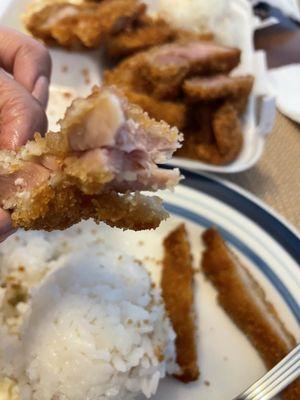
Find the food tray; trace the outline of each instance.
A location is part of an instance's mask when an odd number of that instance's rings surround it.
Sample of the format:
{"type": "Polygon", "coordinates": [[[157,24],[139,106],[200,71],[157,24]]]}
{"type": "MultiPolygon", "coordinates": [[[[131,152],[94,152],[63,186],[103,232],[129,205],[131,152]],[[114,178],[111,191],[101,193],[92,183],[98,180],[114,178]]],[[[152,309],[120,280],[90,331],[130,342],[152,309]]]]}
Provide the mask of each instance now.
{"type": "MultiPolygon", "coordinates": [[[[235,73],[253,73],[256,78],[254,92],[249,101],[248,108],[243,119],[244,144],[239,157],[231,164],[224,166],[217,166],[201,162],[174,157],[169,164],[196,171],[208,171],[222,173],[234,173],[243,171],[250,168],[258,162],[264,150],[266,135],[272,131],[275,119],[275,99],[268,93],[265,83],[266,69],[265,54],[261,52],[254,52],[252,42],[252,35],[254,27],[254,21],[251,14],[250,9],[245,0],[238,0],[234,2],[233,13],[233,21],[236,25],[235,29],[239,34],[236,41],[243,50],[242,62],[235,73]]],[[[73,97],[86,95],[93,85],[101,83],[101,78],[104,66],[101,51],[91,51],[73,52],[62,49],[50,49],[53,65],[51,92],[48,110],[49,128],[53,130],[57,129],[56,121],[63,116],[65,109],[70,103],[73,97]]],[[[31,0],[2,0],[0,6],[0,23],[23,31],[24,29],[21,18],[31,0]]]]}

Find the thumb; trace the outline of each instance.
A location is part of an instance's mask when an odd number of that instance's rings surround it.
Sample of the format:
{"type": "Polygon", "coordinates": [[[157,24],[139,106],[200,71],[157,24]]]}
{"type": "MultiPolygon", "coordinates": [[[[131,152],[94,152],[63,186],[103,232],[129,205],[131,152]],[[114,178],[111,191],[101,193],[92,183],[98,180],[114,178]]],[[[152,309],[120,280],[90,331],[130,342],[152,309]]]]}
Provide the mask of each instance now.
{"type": "Polygon", "coordinates": [[[44,110],[41,105],[24,87],[14,80],[6,73],[2,70],[0,70],[0,148],[10,149],[14,149],[24,144],[32,137],[35,132],[39,132],[43,134],[47,128],[47,118],[44,110]]]}

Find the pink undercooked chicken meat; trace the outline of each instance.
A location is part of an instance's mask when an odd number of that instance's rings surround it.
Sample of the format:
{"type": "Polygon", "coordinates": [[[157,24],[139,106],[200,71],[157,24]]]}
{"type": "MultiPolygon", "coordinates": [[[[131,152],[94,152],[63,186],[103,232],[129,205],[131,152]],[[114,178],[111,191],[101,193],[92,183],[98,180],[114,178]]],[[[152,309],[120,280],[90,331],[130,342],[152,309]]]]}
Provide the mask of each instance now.
{"type": "Polygon", "coordinates": [[[137,230],[155,228],[167,215],[159,198],[140,195],[140,191],[155,191],[172,187],[178,183],[180,175],[178,170],[161,169],[158,165],[165,162],[180,145],[181,136],[176,128],[170,128],[166,123],[153,120],[137,106],[130,104],[120,92],[111,87],[95,88],[89,97],[75,100],[60,123],[61,132],[49,132],[44,138],[37,134],[34,141],[30,141],[16,152],[0,150],[0,204],[3,208],[11,211],[14,224],[29,229],[63,229],[81,220],[92,217],[97,221],[103,221],[113,226],[137,230]]]}
{"type": "Polygon", "coordinates": [[[240,49],[223,46],[210,42],[197,40],[188,42],[167,44],[162,46],[156,47],[145,53],[145,58],[143,67],[140,72],[141,76],[147,84],[147,86],[154,96],[158,98],[176,98],[184,80],[190,76],[202,74],[221,73],[228,73],[238,65],[240,61],[240,49]]]}

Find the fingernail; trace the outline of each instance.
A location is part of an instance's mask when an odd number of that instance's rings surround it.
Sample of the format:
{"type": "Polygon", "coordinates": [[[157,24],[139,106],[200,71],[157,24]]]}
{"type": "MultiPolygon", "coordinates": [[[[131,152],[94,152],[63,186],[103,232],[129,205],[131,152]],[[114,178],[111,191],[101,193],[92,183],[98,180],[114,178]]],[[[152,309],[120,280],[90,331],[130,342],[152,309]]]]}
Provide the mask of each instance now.
{"type": "Polygon", "coordinates": [[[0,242],[4,241],[6,238],[16,231],[16,230],[12,225],[11,219],[9,213],[4,211],[1,208],[0,211],[0,242]]]}
{"type": "Polygon", "coordinates": [[[37,80],[35,84],[33,89],[32,94],[40,103],[45,109],[46,107],[48,102],[49,92],[49,79],[45,76],[40,76],[37,80]]]}

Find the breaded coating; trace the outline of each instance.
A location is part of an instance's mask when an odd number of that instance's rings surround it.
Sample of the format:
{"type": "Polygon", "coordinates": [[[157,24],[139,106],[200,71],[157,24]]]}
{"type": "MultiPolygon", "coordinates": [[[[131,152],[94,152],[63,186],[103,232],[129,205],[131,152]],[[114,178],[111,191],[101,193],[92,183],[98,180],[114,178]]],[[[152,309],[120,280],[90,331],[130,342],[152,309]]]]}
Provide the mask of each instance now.
{"type": "Polygon", "coordinates": [[[154,19],[146,15],[141,15],[141,17],[132,23],[132,25],[117,34],[110,36],[105,44],[107,55],[111,58],[121,58],[149,48],[155,46],[163,44],[174,40],[176,32],[168,23],[161,19],[154,19]]]}
{"type": "Polygon", "coordinates": [[[192,131],[184,131],[184,146],[178,150],[178,154],[183,157],[200,160],[217,165],[222,165],[227,164],[236,159],[240,152],[243,144],[243,140],[241,124],[236,109],[228,102],[221,105],[211,104],[198,105],[198,127],[194,127],[192,131]]]}
{"type": "Polygon", "coordinates": [[[203,77],[195,77],[188,79],[184,82],[183,89],[189,101],[193,102],[212,101],[224,99],[230,100],[236,107],[239,113],[243,112],[247,103],[248,99],[253,87],[254,77],[250,75],[233,77],[225,75],[215,75],[217,76],[203,77]]]}
{"type": "Polygon", "coordinates": [[[82,220],[93,219],[98,223],[103,222],[113,227],[138,231],[141,230],[153,229],[169,216],[163,208],[162,200],[156,196],[144,196],[137,192],[132,194],[119,194],[115,192],[104,193],[97,195],[86,195],[74,186],[65,185],[61,185],[54,188],[47,186],[39,189],[36,193],[31,195],[31,202],[32,208],[24,209],[20,208],[15,210],[12,215],[13,222],[16,227],[21,227],[27,230],[44,230],[48,231],[59,230],[63,230],[73,225],[82,220]]]}
{"type": "Polygon", "coordinates": [[[48,132],[44,138],[37,133],[34,140],[29,142],[16,152],[5,150],[0,151],[0,207],[10,211],[14,225],[28,229],[64,229],[82,219],[93,218],[98,222],[103,221],[112,226],[135,230],[155,228],[167,215],[163,208],[162,203],[158,198],[142,196],[139,191],[153,191],[173,187],[180,179],[179,171],[162,169],[157,165],[165,162],[179,146],[180,136],[176,128],[171,129],[165,122],[157,122],[151,119],[138,107],[128,102],[121,92],[111,87],[96,88],[86,99],[76,99],[68,109],[64,118],[60,122],[61,132],[48,132]]]}
{"type": "Polygon", "coordinates": [[[115,67],[104,72],[104,83],[108,85],[114,85],[122,89],[127,88],[132,91],[145,93],[145,89],[143,85],[143,81],[140,76],[139,72],[142,67],[143,69],[144,61],[144,52],[141,52],[129,57],[128,57],[122,61],[115,67]]]}
{"type": "Polygon", "coordinates": [[[73,4],[68,2],[48,4],[44,7],[27,15],[25,21],[26,26],[33,36],[40,39],[49,44],[57,44],[69,48],[83,46],[89,48],[98,48],[104,41],[108,35],[116,33],[124,29],[136,18],[145,11],[145,6],[137,0],[104,0],[98,3],[96,2],[84,2],[80,4],[73,4]]]}
{"type": "Polygon", "coordinates": [[[192,265],[192,257],[186,229],[182,223],[164,239],[164,253],[162,279],[161,285],[162,289],[162,294],[166,307],[167,312],[177,336],[176,343],[177,362],[182,372],[176,376],[179,380],[187,383],[198,379],[199,375],[198,360],[196,338],[196,330],[194,306],[194,298],[193,289],[194,273],[192,265]]]}
{"type": "Polygon", "coordinates": [[[153,118],[159,121],[163,121],[167,122],[171,126],[175,126],[181,131],[185,126],[187,122],[187,109],[186,105],[182,102],[178,101],[166,101],[158,100],[146,94],[134,92],[129,90],[124,89],[124,93],[130,102],[138,105],[153,118]]]}
{"type": "Polygon", "coordinates": [[[236,111],[234,107],[229,102],[225,102],[222,106],[221,105],[214,115],[212,124],[216,143],[220,155],[225,157],[227,161],[236,158],[240,151],[243,143],[242,134],[241,124],[236,111]]]}
{"type": "Polygon", "coordinates": [[[149,93],[160,99],[176,99],[182,87],[184,80],[191,75],[206,74],[224,72],[228,73],[240,63],[240,49],[218,45],[211,42],[199,41],[192,41],[168,44],[156,47],[145,53],[144,67],[140,69],[141,76],[147,86],[149,93]]]}
{"type": "Polygon", "coordinates": [[[148,94],[143,88],[143,84],[139,79],[138,70],[143,65],[144,53],[139,53],[128,58],[123,61],[113,69],[105,71],[104,76],[104,83],[108,85],[114,85],[122,89],[129,101],[140,106],[145,111],[149,114],[150,117],[160,121],[162,120],[166,122],[171,126],[176,126],[180,131],[187,125],[187,105],[181,101],[165,101],[156,99],[148,94]]]}
{"type": "MultiPolygon", "coordinates": [[[[271,368],[289,353],[296,345],[295,339],[283,324],[273,306],[267,299],[264,291],[246,268],[242,265],[237,257],[229,248],[225,243],[216,229],[209,229],[203,234],[203,238],[206,248],[202,260],[202,268],[206,276],[214,285],[218,293],[218,300],[220,304],[229,316],[236,324],[247,336],[262,358],[268,369],[271,368]]],[[[296,400],[300,398],[300,379],[292,384],[282,393],[282,397],[286,400],[296,400]]]]}
{"type": "Polygon", "coordinates": [[[172,42],[185,42],[193,40],[204,40],[209,41],[213,40],[213,34],[198,34],[192,31],[188,31],[174,28],[162,18],[153,18],[145,13],[140,15],[137,19],[133,20],[130,26],[118,33],[109,37],[106,42],[106,52],[109,58],[120,58],[125,57],[146,49],[172,42]]]}

